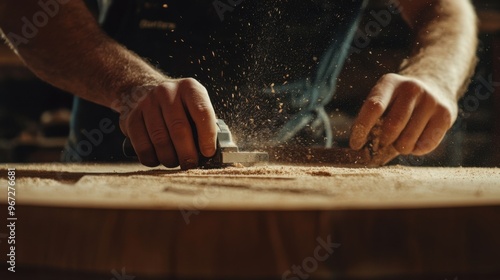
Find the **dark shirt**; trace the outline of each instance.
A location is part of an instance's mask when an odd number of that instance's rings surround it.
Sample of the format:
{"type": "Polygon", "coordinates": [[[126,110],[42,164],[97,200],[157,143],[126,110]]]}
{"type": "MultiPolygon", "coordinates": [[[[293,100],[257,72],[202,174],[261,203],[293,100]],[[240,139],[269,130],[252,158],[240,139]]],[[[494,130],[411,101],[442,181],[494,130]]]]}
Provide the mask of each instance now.
{"type": "MultiPolygon", "coordinates": [[[[122,0],[118,1],[101,1],[98,6],[105,9],[106,16],[102,23],[104,30],[112,37],[147,60],[153,65],[171,77],[194,77],[207,88],[218,117],[223,119],[235,130],[250,130],[251,125],[241,125],[242,122],[262,123],[267,121],[273,130],[282,124],[291,114],[314,105],[308,100],[294,107],[284,92],[292,90],[280,90],[279,85],[300,84],[319,84],[317,72],[321,61],[329,49],[334,55],[328,56],[333,68],[340,70],[346,58],[346,48],[350,43],[366,1],[360,0],[326,1],[322,0],[258,1],[231,1],[239,4],[233,7],[225,0],[157,1],[122,0]],[[110,6],[102,5],[106,2],[113,2],[110,6]]],[[[70,140],[63,161],[110,161],[123,159],[121,145],[124,136],[120,133],[117,114],[104,107],[76,98],[74,104],[70,140]],[[99,124],[109,119],[116,128],[110,133],[102,133],[102,137],[98,137],[99,124]],[[94,130],[95,144],[88,136],[94,130]]],[[[334,70],[332,76],[334,81],[339,71],[334,70]]]]}

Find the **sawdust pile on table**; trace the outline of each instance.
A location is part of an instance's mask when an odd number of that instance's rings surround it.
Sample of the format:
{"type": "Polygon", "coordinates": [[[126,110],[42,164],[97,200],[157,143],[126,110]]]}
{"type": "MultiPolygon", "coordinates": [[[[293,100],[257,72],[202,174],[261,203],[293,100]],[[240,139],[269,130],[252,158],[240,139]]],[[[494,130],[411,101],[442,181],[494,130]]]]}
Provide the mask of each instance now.
{"type": "MultiPolygon", "coordinates": [[[[441,206],[463,204],[468,205],[500,203],[500,169],[460,168],[435,168],[394,166],[379,168],[350,168],[346,167],[274,165],[238,168],[234,167],[223,169],[181,171],[177,169],[149,168],[136,164],[17,164],[17,182],[19,203],[34,204],[54,204],[63,206],[147,208],[177,209],[181,205],[192,205],[197,200],[208,201],[202,207],[209,209],[307,209],[365,207],[369,208],[392,207],[427,207],[437,205],[441,206]]],[[[0,180],[0,189],[4,190],[7,185],[5,177],[0,180]]],[[[2,191],[0,195],[5,197],[7,191],[2,191]]]]}

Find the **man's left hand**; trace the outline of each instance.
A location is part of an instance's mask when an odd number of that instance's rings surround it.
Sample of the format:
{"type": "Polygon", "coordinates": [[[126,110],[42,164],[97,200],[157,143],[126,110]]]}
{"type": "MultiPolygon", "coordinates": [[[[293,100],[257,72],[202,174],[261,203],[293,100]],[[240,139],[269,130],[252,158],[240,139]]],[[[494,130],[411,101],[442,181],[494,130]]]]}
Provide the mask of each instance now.
{"type": "Polygon", "coordinates": [[[383,119],[380,138],[380,149],[391,145],[400,153],[404,155],[412,154],[419,156],[429,153],[437,147],[453,124],[457,117],[458,107],[454,94],[440,87],[435,83],[412,77],[403,76],[398,74],[385,74],[378,82],[365,101],[353,126],[350,141],[351,149],[360,150],[366,143],[370,132],[380,118],[383,119]]]}

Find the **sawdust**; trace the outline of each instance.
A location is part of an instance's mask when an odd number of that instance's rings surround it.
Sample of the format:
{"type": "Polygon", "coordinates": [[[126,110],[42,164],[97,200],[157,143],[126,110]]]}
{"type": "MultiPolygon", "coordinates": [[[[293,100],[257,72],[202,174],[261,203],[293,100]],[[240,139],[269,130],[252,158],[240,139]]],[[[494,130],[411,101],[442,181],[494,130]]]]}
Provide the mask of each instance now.
{"type": "Polygon", "coordinates": [[[267,166],[239,167],[230,167],[222,169],[198,169],[185,171],[185,175],[203,176],[212,175],[223,176],[227,175],[238,176],[266,176],[274,177],[279,176],[302,177],[330,177],[336,175],[350,175],[355,174],[359,176],[363,176],[372,174],[372,172],[367,172],[368,168],[354,168],[342,167],[320,166],[303,166],[281,165],[269,165],[267,166]]]}
{"type": "MultiPolygon", "coordinates": [[[[182,205],[191,205],[198,201],[206,201],[205,209],[322,209],[398,207],[421,207],[451,205],[468,205],[500,203],[500,169],[456,168],[425,168],[397,166],[378,168],[352,168],[340,166],[309,166],[275,165],[204,170],[185,170],[160,168],[150,169],[138,164],[110,164],[106,165],[80,164],[17,164],[17,183],[20,204],[101,207],[178,209],[182,205]]],[[[0,199],[5,200],[7,182],[4,176],[0,181],[0,199]]],[[[0,168],[0,173],[5,173],[7,167],[0,168]]]]}
{"type": "Polygon", "coordinates": [[[382,166],[386,164],[399,155],[399,152],[391,145],[383,147],[380,144],[380,138],[383,132],[382,128],[384,120],[380,118],[370,132],[367,143],[365,148],[369,151],[372,156],[370,162],[373,166],[382,166]]]}
{"type": "Polygon", "coordinates": [[[367,145],[371,151],[372,150],[375,154],[379,151],[380,145],[380,137],[382,134],[382,128],[383,120],[379,119],[370,132],[370,133],[368,137],[368,141],[367,145]]]}

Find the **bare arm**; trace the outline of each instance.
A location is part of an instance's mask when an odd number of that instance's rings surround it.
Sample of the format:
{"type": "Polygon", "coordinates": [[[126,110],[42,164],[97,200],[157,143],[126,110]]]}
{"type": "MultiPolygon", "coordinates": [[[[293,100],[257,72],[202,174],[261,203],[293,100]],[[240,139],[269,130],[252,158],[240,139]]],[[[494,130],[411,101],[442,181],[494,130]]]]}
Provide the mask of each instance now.
{"type": "Polygon", "coordinates": [[[368,135],[379,118],[383,117],[382,131],[380,142],[381,147],[393,146],[398,153],[405,154],[423,155],[430,152],[436,148],[456,119],[458,110],[457,101],[463,93],[474,68],[476,57],[477,37],[476,16],[469,0],[433,0],[421,1],[401,0],[400,2],[404,18],[414,30],[416,37],[412,55],[403,63],[398,74],[388,74],[382,77],[372,90],[364,104],[353,127],[351,137],[351,148],[360,150],[366,142],[368,135]]]}
{"type": "Polygon", "coordinates": [[[190,168],[197,164],[197,151],[188,117],[192,118],[198,130],[201,151],[206,156],[211,156],[215,151],[215,116],[207,92],[202,85],[191,79],[174,80],[164,76],[137,56],[108,37],[102,32],[82,0],[65,0],[53,1],[52,9],[57,12],[50,16],[44,25],[36,26],[36,32],[26,32],[24,17],[32,23],[35,14],[43,10],[36,0],[4,1],[0,4],[0,27],[14,49],[32,71],[42,79],[60,88],[83,98],[108,107],[121,113],[120,127],[125,134],[130,137],[142,163],[152,167],[161,163],[170,167],[180,164],[184,168],[190,168]],[[145,96],[133,96],[132,104],[130,95],[139,92],[145,96]]]}

